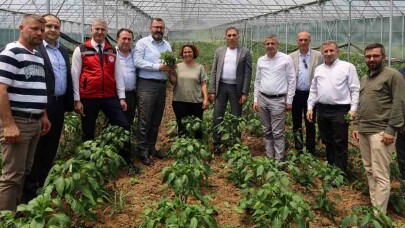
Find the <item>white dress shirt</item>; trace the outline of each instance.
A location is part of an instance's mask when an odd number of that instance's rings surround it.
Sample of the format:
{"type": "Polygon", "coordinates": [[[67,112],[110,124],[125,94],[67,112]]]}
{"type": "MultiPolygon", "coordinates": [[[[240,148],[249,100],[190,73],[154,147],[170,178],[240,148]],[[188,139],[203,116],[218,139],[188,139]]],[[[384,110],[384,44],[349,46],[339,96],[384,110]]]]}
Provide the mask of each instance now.
{"type": "Polygon", "coordinates": [[[312,80],[308,102],[308,110],[312,110],[316,103],[335,105],[338,104],[350,104],[351,106],[350,111],[356,111],[358,105],[360,84],[356,69],[354,65],[350,63],[336,59],[330,67],[324,63],[320,65],[315,69],[313,81],[312,80]]]}
{"type": "Polygon", "coordinates": [[[287,104],[292,104],[293,98],[295,94],[296,82],[295,71],[293,61],[291,56],[285,54],[278,51],[273,58],[269,58],[266,54],[258,59],[257,66],[255,82],[254,87],[254,101],[257,102],[257,97],[259,92],[268,95],[276,95],[287,94],[287,104]]]}
{"type": "MultiPolygon", "coordinates": [[[[79,45],[74,51],[73,55],[72,56],[72,64],[71,71],[73,84],[74,100],[79,102],[80,98],[79,85],[81,72],[82,68],[82,59],[79,45]]],[[[118,58],[116,58],[115,65],[114,73],[114,77],[116,82],[116,88],[119,99],[124,99],[125,97],[125,86],[121,68],[120,62],[118,58]]],[[[98,46],[97,48],[98,43],[91,39],[91,45],[96,49],[94,50],[98,51],[98,46]]],[[[100,45],[102,45],[102,50],[104,50],[105,42],[104,42],[100,45]]]]}

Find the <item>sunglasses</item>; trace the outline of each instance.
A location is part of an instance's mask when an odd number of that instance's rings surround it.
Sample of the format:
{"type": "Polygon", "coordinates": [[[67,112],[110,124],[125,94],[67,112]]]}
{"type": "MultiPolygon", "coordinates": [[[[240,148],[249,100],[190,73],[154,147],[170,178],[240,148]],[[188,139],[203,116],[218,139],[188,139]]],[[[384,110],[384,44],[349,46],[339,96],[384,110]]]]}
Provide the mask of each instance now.
{"type": "Polygon", "coordinates": [[[308,69],[308,66],[306,62],[306,59],[303,59],[303,61],[305,69],[308,69]]]}

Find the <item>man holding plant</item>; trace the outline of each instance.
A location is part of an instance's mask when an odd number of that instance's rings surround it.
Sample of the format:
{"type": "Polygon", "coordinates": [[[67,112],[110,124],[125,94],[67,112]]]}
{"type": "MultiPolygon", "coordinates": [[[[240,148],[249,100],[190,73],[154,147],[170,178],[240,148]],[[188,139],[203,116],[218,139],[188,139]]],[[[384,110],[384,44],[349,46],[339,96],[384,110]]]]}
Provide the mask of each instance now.
{"type": "Polygon", "coordinates": [[[173,66],[171,66],[161,63],[161,53],[167,51],[172,51],[170,44],[163,38],[165,27],[164,21],[160,18],[153,18],[149,27],[151,35],[141,39],[137,43],[135,49],[134,60],[135,66],[139,69],[137,94],[138,104],[138,131],[137,135],[138,145],[138,153],[143,164],[149,166],[153,165],[151,155],[159,159],[163,159],[163,155],[155,148],[160,125],[164,112],[166,97],[166,89],[168,74],[173,72],[173,66]]]}
{"type": "Polygon", "coordinates": [[[401,74],[396,70],[382,65],[385,58],[385,49],[383,45],[378,43],[368,45],[365,49],[365,57],[368,68],[368,74],[362,77],[361,82],[360,96],[358,112],[354,122],[353,138],[359,142],[360,150],[368,181],[371,201],[373,206],[380,207],[382,213],[386,213],[388,203],[390,194],[390,165],[392,153],[395,149],[395,135],[400,130],[404,123],[405,96],[403,93],[405,90],[405,82],[401,74]]]}
{"type": "Polygon", "coordinates": [[[322,53],[326,61],[315,69],[314,77],[311,84],[306,117],[310,122],[314,121],[313,107],[317,105],[319,131],[322,141],[326,147],[326,153],[328,164],[338,167],[347,175],[348,149],[348,129],[349,123],[345,120],[345,115],[349,115],[352,119],[354,117],[357,109],[360,85],[356,69],[354,65],[348,62],[342,61],[338,59],[339,50],[336,41],[327,41],[322,44],[322,53]]]}
{"type": "Polygon", "coordinates": [[[252,73],[252,58],[250,52],[247,48],[238,45],[239,37],[239,30],[233,26],[226,29],[226,38],[227,46],[218,48],[215,52],[208,92],[210,102],[215,102],[213,117],[213,122],[214,130],[213,134],[214,140],[214,154],[220,154],[220,136],[215,128],[220,124],[225,113],[228,101],[229,101],[232,115],[240,117],[242,114],[242,105],[246,103],[249,92],[252,73]]]}

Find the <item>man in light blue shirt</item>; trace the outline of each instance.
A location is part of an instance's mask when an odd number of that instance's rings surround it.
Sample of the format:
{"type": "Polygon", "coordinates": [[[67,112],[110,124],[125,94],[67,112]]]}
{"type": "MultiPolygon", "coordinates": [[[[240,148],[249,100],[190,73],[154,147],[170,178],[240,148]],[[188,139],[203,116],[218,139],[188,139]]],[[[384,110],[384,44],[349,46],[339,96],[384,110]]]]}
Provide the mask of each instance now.
{"type": "Polygon", "coordinates": [[[165,106],[166,94],[166,84],[168,73],[172,72],[173,68],[161,63],[160,53],[167,51],[172,51],[170,44],[163,39],[165,24],[161,18],[153,18],[149,27],[151,35],[140,40],[136,44],[134,61],[136,66],[139,70],[137,97],[139,106],[138,111],[138,132],[137,136],[138,144],[138,153],[143,164],[150,166],[154,163],[150,158],[151,155],[161,160],[164,156],[155,149],[159,128],[162,119],[165,106]]]}

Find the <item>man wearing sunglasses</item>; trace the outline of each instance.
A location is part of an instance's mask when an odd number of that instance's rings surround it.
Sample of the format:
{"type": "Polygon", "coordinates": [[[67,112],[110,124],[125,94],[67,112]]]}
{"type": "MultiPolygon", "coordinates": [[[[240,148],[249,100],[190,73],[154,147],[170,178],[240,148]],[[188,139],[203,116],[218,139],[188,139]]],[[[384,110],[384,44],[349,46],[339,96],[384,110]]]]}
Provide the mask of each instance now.
{"type": "Polygon", "coordinates": [[[302,120],[304,116],[306,133],[305,142],[307,151],[313,154],[315,153],[316,138],[315,121],[309,122],[305,117],[307,110],[307,103],[311,82],[314,76],[315,69],[318,65],[322,64],[324,60],[321,52],[311,49],[310,46],[311,40],[309,32],[303,31],[298,33],[297,38],[297,44],[299,48],[298,50],[290,54],[293,59],[295,69],[296,81],[297,82],[296,87],[295,95],[293,99],[292,108],[293,129],[295,144],[295,149],[300,152],[302,152],[304,143],[303,139],[302,120]]]}

